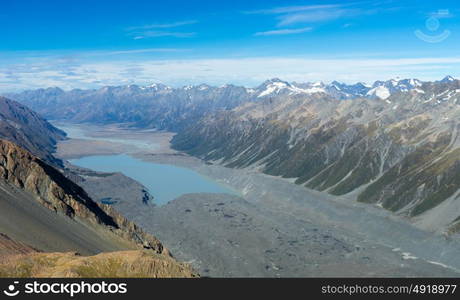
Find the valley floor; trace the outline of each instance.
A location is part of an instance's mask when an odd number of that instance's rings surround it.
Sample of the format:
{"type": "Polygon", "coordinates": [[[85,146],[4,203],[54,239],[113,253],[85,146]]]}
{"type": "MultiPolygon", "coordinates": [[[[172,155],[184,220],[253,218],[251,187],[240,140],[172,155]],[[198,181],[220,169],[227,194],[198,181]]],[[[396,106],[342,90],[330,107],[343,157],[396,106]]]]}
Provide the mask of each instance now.
{"type": "Polygon", "coordinates": [[[66,159],[92,155],[125,153],[147,161],[188,167],[237,191],[241,196],[205,193],[184,195],[162,206],[145,205],[142,200],[144,196],[142,185],[119,174],[103,174],[68,166],[84,178],[80,184],[96,199],[118,196],[124,191],[124,200],[114,204],[115,208],[149,232],[156,235],[179,260],[189,262],[203,276],[226,277],[248,277],[263,276],[270,277],[371,276],[381,277],[420,276],[436,277],[459,276],[460,262],[458,256],[460,245],[456,237],[446,237],[417,229],[411,224],[379,208],[309,190],[283,179],[267,176],[252,170],[236,170],[208,164],[170,149],[168,143],[173,134],[161,132],[124,130],[115,126],[101,127],[92,126],[77,126],[86,136],[60,142],[56,156],[66,159]]]}

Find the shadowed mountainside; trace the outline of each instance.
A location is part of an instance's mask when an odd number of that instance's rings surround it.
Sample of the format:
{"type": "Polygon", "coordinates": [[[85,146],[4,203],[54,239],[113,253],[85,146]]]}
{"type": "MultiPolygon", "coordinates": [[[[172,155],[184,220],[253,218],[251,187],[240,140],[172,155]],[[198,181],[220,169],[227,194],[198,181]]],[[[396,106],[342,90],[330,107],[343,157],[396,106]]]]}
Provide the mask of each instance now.
{"type": "Polygon", "coordinates": [[[65,138],[65,133],[50,124],[36,113],[18,102],[2,97],[0,97],[0,137],[15,143],[47,161],[51,163],[57,163],[57,161],[51,154],[55,149],[56,142],[65,138]]]}

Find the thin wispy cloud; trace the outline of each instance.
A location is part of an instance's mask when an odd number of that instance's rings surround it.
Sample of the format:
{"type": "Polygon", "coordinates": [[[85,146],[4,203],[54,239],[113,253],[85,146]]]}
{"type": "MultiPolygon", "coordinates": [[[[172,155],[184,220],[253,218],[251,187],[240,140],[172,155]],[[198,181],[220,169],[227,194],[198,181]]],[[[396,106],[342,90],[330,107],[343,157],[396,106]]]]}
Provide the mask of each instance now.
{"type": "Polygon", "coordinates": [[[370,6],[355,7],[364,2],[343,2],[345,3],[335,4],[309,5],[301,6],[291,6],[279,7],[243,12],[247,14],[262,14],[275,15],[278,21],[277,26],[281,27],[304,23],[313,23],[329,21],[344,18],[351,18],[362,15],[371,14],[376,12],[376,8],[365,8],[370,6]]]}
{"type": "Polygon", "coordinates": [[[283,35],[298,34],[312,31],[313,28],[311,27],[303,27],[305,28],[289,29],[283,29],[266,31],[262,32],[258,32],[253,35],[257,36],[266,36],[283,35]]]}
{"type": "Polygon", "coordinates": [[[329,9],[341,7],[344,5],[336,4],[329,4],[327,5],[317,5],[295,6],[291,6],[279,7],[267,9],[256,10],[250,11],[246,11],[243,13],[250,14],[276,14],[291,13],[295,12],[308,11],[324,9],[329,9]]]}
{"type": "Polygon", "coordinates": [[[350,9],[334,8],[332,9],[327,9],[315,11],[292,14],[285,15],[278,17],[278,26],[287,26],[296,24],[301,23],[312,23],[328,21],[334,20],[342,18],[350,18],[362,15],[374,13],[374,10],[350,9]]]}
{"type": "Polygon", "coordinates": [[[160,29],[173,28],[188,25],[195,24],[199,22],[196,20],[187,20],[185,21],[180,21],[168,23],[158,23],[150,24],[139,26],[134,26],[126,28],[127,31],[139,30],[146,29],[160,29]]]}
{"type": "Polygon", "coordinates": [[[198,22],[195,20],[187,20],[185,21],[180,21],[169,23],[160,23],[150,24],[139,26],[134,26],[126,28],[127,34],[135,40],[139,40],[149,38],[167,37],[184,38],[189,38],[195,36],[196,34],[195,32],[179,31],[170,30],[170,29],[195,24],[198,22]],[[167,28],[169,30],[163,30],[167,28]]]}
{"type": "Polygon", "coordinates": [[[144,49],[138,49],[128,50],[116,51],[102,52],[97,54],[104,55],[116,55],[133,54],[150,53],[163,52],[167,53],[172,52],[180,52],[187,51],[188,49],[168,48],[148,48],[144,49]]]}
{"type": "Polygon", "coordinates": [[[138,40],[147,38],[164,37],[188,38],[195,36],[197,34],[194,32],[179,32],[159,31],[146,31],[144,32],[135,34],[132,39],[138,40]]]}

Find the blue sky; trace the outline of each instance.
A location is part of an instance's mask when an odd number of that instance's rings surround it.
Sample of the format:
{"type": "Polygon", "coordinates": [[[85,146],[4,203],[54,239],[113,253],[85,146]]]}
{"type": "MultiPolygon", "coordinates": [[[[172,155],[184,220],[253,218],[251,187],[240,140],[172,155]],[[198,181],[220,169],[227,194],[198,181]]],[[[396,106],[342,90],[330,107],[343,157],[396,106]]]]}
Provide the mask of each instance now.
{"type": "Polygon", "coordinates": [[[0,20],[0,92],[52,86],[67,88],[94,88],[104,85],[164,83],[176,86],[203,82],[216,85],[230,83],[254,86],[268,78],[277,77],[291,81],[327,81],[337,80],[347,82],[366,81],[399,77],[414,77],[427,80],[438,79],[448,74],[458,77],[460,73],[460,5],[455,1],[376,0],[350,1],[192,1],[101,1],[51,1],[1,1],[0,20]]]}

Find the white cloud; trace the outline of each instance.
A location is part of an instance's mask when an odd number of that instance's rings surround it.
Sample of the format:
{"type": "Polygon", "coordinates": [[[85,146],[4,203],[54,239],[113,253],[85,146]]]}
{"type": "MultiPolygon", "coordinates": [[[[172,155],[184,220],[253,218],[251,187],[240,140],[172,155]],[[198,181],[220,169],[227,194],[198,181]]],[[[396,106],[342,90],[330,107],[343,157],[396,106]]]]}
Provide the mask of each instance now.
{"type": "Polygon", "coordinates": [[[196,20],[188,20],[186,21],[180,21],[169,23],[162,23],[150,24],[139,26],[134,26],[126,28],[127,31],[139,30],[139,29],[143,30],[148,29],[152,29],[157,28],[161,29],[179,27],[181,26],[195,24],[199,22],[196,20]]]}
{"type": "Polygon", "coordinates": [[[369,5],[372,3],[356,2],[345,2],[338,4],[309,5],[301,6],[294,6],[278,7],[267,9],[257,10],[245,12],[247,14],[267,14],[276,15],[278,20],[278,26],[287,26],[302,23],[312,23],[329,21],[344,18],[351,18],[362,15],[373,14],[377,12],[377,8],[369,8],[377,4],[369,5]],[[358,7],[359,4],[362,7],[358,7]]]}
{"type": "Polygon", "coordinates": [[[197,34],[194,32],[178,32],[158,31],[146,31],[142,32],[138,32],[131,34],[134,35],[133,39],[137,40],[141,39],[159,37],[169,37],[186,38],[195,36],[197,34]]]}
{"type": "Polygon", "coordinates": [[[61,60],[36,62],[0,66],[0,92],[58,86],[65,89],[78,88],[96,88],[104,85],[143,84],[159,82],[175,86],[191,84],[207,83],[217,85],[231,83],[249,86],[254,86],[269,78],[277,77],[290,81],[327,81],[337,80],[347,82],[370,81],[399,77],[403,78],[414,77],[424,80],[432,80],[442,78],[446,73],[456,77],[460,75],[456,70],[460,70],[460,57],[432,58],[372,59],[325,59],[260,57],[260,58],[224,59],[155,60],[132,61],[124,60],[117,60],[102,62],[84,62],[76,63],[72,61],[67,64],[61,60]]]}
{"type": "Polygon", "coordinates": [[[189,49],[177,48],[145,48],[143,49],[122,50],[118,51],[97,51],[88,53],[88,55],[95,56],[119,55],[132,54],[152,53],[156,53],[165,52],[163,53],[180,52],[189,51],[189,49]]]}
{"type": "Polygon", "coordinates": [[[264,36],[281,35],[298,34],[308,32],[312,30],[312,28],[310,27],[304,27],[306,28],[290,29],[285,29],[266,31],[262,32],[258,32],[253,35],[257,36],[264,36]]]}
{"type": "Polygon", "coordinates": [[[285,15],[278,17],[279,21],[278,26],[286,26],[301,23],[311,23],[329,21],[341,18],[348,18],[364,14],[369,13],[358,9],[337,9],[333,8],[335,9],[330,9],[308,12],[292,14],[285,15]]]}

